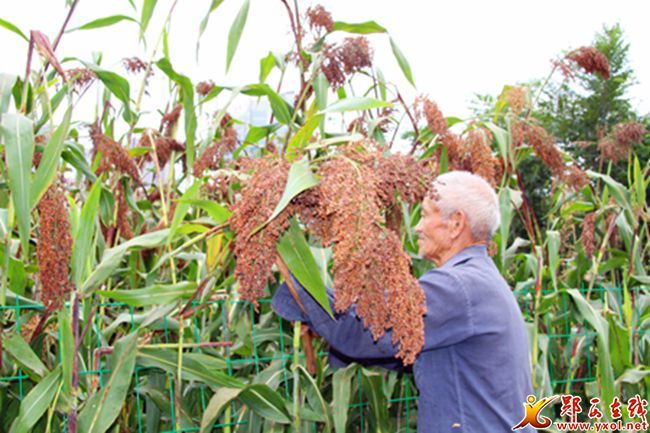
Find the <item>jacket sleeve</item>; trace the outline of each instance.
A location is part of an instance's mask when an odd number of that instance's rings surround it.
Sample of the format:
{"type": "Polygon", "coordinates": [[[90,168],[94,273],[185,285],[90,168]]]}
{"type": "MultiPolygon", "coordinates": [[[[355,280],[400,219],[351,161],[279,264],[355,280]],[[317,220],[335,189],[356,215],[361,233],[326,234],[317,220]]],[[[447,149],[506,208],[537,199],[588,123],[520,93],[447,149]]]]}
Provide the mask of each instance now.
{"type": "Polygon", "coordinates": [[[442,268],[429,271],[418,280],[425,294],[427,312],[424,317],[425,329],[425,339],[423,351],[432,350],[459,343],[473,336],[475,332],[472,311],[470,292],[452,270],[442,268]]]}
{"type": "MultiPolygon", "coordinates": [[[[391,362],[400,362],[394,358],[399,349],[392,344],[392,332],[389,331],[375,342],[369,330],[365,329],[362,320],[357,316],[355,305],[346,312],[336,314],[332,319],[292,275],[292,279],[307,313],[305,315],[291,295],[285,282],[280,286],[273,297],[272,306],[277,313],[287,320],[300,320],[306,323],[329,343],[339,360],[359,360],[374,361],[373,364],[385,363],[387,368],[391,368],[391,362]]],[[[447,270],[431,270],[418,281],[425,292],[427,312],[424,318],[425,326],[425,340],[423,351],[431,350],[460,342],[473,335],[473,325],[470,314],[470,301],[468,292],[458,279],[447,270]]],[[[328,288],[329,305],[333,305],[333,292],[328,288]]]]}
{"type": "MultiPolygon", "coordinates": [[[[387,362],[386,368],[395,361],[399,362],[394,357],[397,352],[391,341],[391,333],[389,332],[375,342],[370,332],[364,328],[363,323],[356,315],[356,310],[354,306],[346,312],[335,314],[334,319],[321,307],[292,275],[292,280],[307,313],[303,312],[290,293],[286,283],[282,283],[275,293],[272,300],[272,306],[276,313],[287,320],[294,321],[299,320],[309,325],[311,329],[325,339],[330,345],[332,349],[330,359],[335,358],[338,365],[345,365],[351,362],[361,362],[375,360],[383,360],[387,362]]],[[[327,289],[329,301],[333,311],[334,299],[332,289],[327,289]]],[[[372,364],[377,366],[377,361],[372,364]]],[[[397,365],[392,368],[396,369],[397,365]]]]}

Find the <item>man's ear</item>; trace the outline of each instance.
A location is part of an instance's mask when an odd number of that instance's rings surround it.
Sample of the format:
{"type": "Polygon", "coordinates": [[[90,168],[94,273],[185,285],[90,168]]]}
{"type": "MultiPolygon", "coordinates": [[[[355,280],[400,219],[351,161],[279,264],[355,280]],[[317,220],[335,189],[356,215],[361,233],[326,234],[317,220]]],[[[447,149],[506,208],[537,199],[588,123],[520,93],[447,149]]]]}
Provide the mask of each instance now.
{"type": "Polygon", "coordinates": [[[454,239],[458,238],[464,230],[467,224],[467,219],[465,215],[461,210],[457,210],[450,216],[449,220],[450,226],[449,224],[450,234],[451,238],[454,239]]]}

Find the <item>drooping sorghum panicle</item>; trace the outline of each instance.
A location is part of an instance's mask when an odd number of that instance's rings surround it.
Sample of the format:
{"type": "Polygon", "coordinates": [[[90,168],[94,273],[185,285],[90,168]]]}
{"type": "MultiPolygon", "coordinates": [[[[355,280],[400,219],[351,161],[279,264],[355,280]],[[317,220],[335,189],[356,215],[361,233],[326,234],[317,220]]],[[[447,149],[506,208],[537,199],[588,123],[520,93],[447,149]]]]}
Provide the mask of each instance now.
{"type": "Polygon", "coordinates": [[[345,157],[338,157],[321,165],[318,173],[321,178],[320,188],[326,214],[329,218],[334,239],[334,287],[336,295],[335,307],[337,311],[344,311],[358,301],[357,312],[364,320],[366,327],[370,326],[375,338],[383,335],[388,318],[388,311],[384,297],[384,287],[378,288],[376,272],[378,263],[374,261],[372,255],[378,240],[376,227],[384,222],[380,210],[377,193],[378,180],[373,169],[345,157]]]}
{"type": "Polygon", "coordinates": [[[316,5],[307,9],[306,13],[310,27],[314,30],[319,31],[323,29],[327,32],[331,32],[334,26],[334,22],[331,15],[324,7],[320,5],[316,5]]]}
{"type": "Polygon", "coordinates": [[[357,37],[351,37],[345,38],[338,51],[338,56],[343,68],[345,74],[350,75],[363,69],[366,68],[372,67],[373,52],[367,39],[362,36],[357,37]]]}
{"type": "MultiPolygon", "coordinates": [[[[147,148],[151,148],[155,145],[155,152],[158,163],[161,169],[166,166],[171,156],[172,152],[185,152],[185,145],[170,137],[163,136],[157,131],[150,129],[143,130],[140,140],[140,147],[147,148]]],[[[152,161],[152,155],[151,151],[141,156],[144,161],[152,161]]]]}
{"type": "Polygon", "coordinates": [[[460,136],[450,131],[448,131],[440,137],[440,141],[446,150],[448,162],[448,166],[450,170],[463,170],[470,171],[471,169],[467,155],[468,151],[467,146],[467,142],[460,136]]]}
{"type": "MultiPolygon", "coordinates": [[[[147,70],[147,63],[139,58],[137,57],[132,57],[128,58],[125,58],[122,60],[124,68],[129,72],[134,73],[138,73],[143,72],[147,70]]],[[[152,70],[149,73],[150,76],[152,74],[152,70]]]]}
{"type": "Polygon", "coordinates": [[[589,184],[589,178],[586,172],[576,165],[571,165],[573,166],[568,167],[563,174],[563,178],[564,182],[568,184],[574,191],[578,192],[582,190],[583,188],[589,184]]]}
{"type": "Polygon", "coordinates": [[[333,240],[333,236],[324,205],[321,190],[319,185],[304,191],[293,199],[291,203],[293,211],[304,225],[307,231],[321,240],[322,245],[325,247],[329,246],[333,240]]]}
{"type": "Polygon", "coordinates": [[[65,197],[58,187],[54,184],[45,192],[38,205],[40,219],[37,246],[37,254],[39,269],[39,278],[41,285],[41,299],[43,303],[50,311],[60,308],[64,303],[66,294],[72,290],[72,285],[69,278],[69,264],[72,247],[72,240],[65,197]]]}
{"type": "Polygon", "coordinates": [[[616,226],[616,218],[619,216],[620,208],[616,203],[615,198],[610,198],[610,203],[611,209],[606,213],[605,222],[605,230],[609,230],[613,224],[613,229],[609,238],[609,244],[614,248],[620,248],[622,244],[622,240],[617,227],[616,226]]]}
{"type": "Polygon", "coordinates": [[[496,187],[500,183],[499,160],[492,154],[492,149],[489,143],[492,139],[491,133],[483,129],[475,129],[468,132],[467,139],[471,169],[472,172],[480,176],[490,183],[491,187],[496,187]]]}
{"type": "Polygon", "coordinates": [[[525,110],[529,108],[528,97],[528,93],[526,88],[519,86],[513,86],[506,90],[504,96],[506,101],[510,107],[511,111],[515,114],[519,114],[525,110]]]}
{"type": "Polygon", "coordinates": [[[378,118],[377,116],[378,121],[375,127],[383,133],[386,133],[389,129],[391,122],[391,117],[395,110],[393,107],[385,107],[379,111],[378,118]]]}
{"type": "Polygon", "coordinates": [[[325,162],[320,168],[322,199],[333,235],[335,307],[336,311],[343,311],[356,303],[356,312],[370,330],[375,340],[383,335],[386,329],[393,328],[394,342],[400,345],[399,355],[405,363],[411,363],[421,348],[423,339],[423,327],[422,316],[424,312],[423,295],[417,281],[411,276],[408,258],[403,252],[399,237],[393,232],[382,227],[383,221],[377,187],[379,180],[372,167],[349,158],[349,154],[325,162]]]}
{"type": "Polygon", "coordinates": [[[231,123],[231,118],[227,113],[221,121],[222,133],[221,138],[206,147],[205,149],[193,164],[193,172],[196,177],[202,176],[205,170],[209,169],[213,170],[219,168],[222,159],[226,154],[236,149],[238,142],[236,132],[231,123]]]}
{"type": "Polygon", "coordinates": [[[386,208],[392,206],[396,201],[396,193],[398,193],[402,201],[406,203],[412,204],[420,202],[424,197],[429,183],[433,180],[434,176],[430,169],[424,164],[417,161],[411,155],[397,154],[384,155],[378,154],[373,164],[378,181],[377,189],[380,202],[382,207],[386,208]]]}
{"type": "Polygon", "coordinates": [[[94,123],[90,129],[90,135],[93,142],[93,159],[98,150],[102,155],[99,166],[97,170],[97,175],[108,171],[115,170],[128,175],[137,182],[140,183],[140,177],[137,165],[126,150],[116,141],[102,133],[100,128],[94,123]]]}
{"type": "Polygon", "coordinates": [[[211,80],[207,81],[205,81],[199,82],[196,86],[196,93],[203,97],[207,96],[213,89],[215,87],[215,83],[211,80]]]}
{"type": "Polygon", "coordinates": [[[611,71],[609,62],[606,56],[596,48],[591,46],[584,46],[586,47],[581,47],[567,54],[566,58],[574,62],[584,70],[587,74],[598,74],[605,79],[609,79],[611,71]]]}
{"type": "MultiPolygon", "coordinates": [[[[555,138],[540,125],[533,123],[527,123],[522,121],[513,123],[513,130],[520,128],[523,132],[524,141],[528,143],[533,149],[535,153],[548,168],[554,176],[561,177],[564,171],[564,162],[562,154],[555,144],[555,138]]],[[[516,140],[513,132],[513,142],[515,146],[520,145],[521,136],[517,135],[516,140]]]]}
{"type": "Polygon", "coordinates": [[[426,119],[427,125],[434,135],[442,135],[446,133],[448,129],[448,124],[446,119],[440,110],[437,104],[425,96],[418,96],[414,103],[414,108],[415,114],[418,119],[426,119]]]}
{"type": "Polygon", "coordinates": [[[357,133],[367,137],[368,133],[368,132],[365,125],[365,121],[363,117],[357,117],[351,121],[348,125],[347,130],[350,133],[357,133]]]}
{"type": "MultiPolygon", "coordinates": [[[[42,152],[35,148],[34,151],[32,161],[32,165],[34,168],[38,168],[40,164],[43,155],[42,152]]],[[[44,135],[35,135],[34,140],[35,144],[38,144],[43,145],[47,141],[47,137],[44,135]]]]}
{"type": "Polygon", "coordinates": [[[389,308],[389,321],[388,326],[393,329],[392,342],[399,345],[399,351],[397,357],[402,359],[404,365],[413,364],[424,343],[424,321],[423,317],[426,312],[424,293],[418,282],[411,273],[409,256],[403,250],[399,236],[390,230],[381,232],[377,255],[381,264],[380,280],[379,284],[387,289],[387,301],[389,308]]]}
{"type": "Polygon", "coordinates": [[[615,125],[610,134],[600,139],[598,143],[601,154],[605,161],[611,160],[614,164],[623,159],[626,159],[629,151],[635,143],[641,143],[646,133],[646,126],[637,122],[626,122],[615,125]]]}
{"type": "Polygon", "coordinates": [[[67,78],[72,84],[75,90],[78,91],[90,85],[97,77],[95,72],[89,69],[85,68],[75,68],[64,71],[67,78]]]}
{"type": "Polygon", "coordinates": [[[567,79],[572,80],[575,76],[574,72],[571,67],[571,64],[563,59],[551,59],[551,63],[553,67],[559,69],[563,76],[567,79]]]}
{"type": "Polygon", "coordinates": [[[307,101],[313,94],[314,90],[314,86],[307,82],[302,82],[300,90],[294,97],[293,106],[297,108],[300,103],[300,109],[305,110],[306,105],[307,101]]]}
{"type": "Polygon", "coordinates": [[[627,155],[627,149],[623,149],[619,147],[612,136],[608,135],[601,138],[598,142],[598,147],[601,153],[600,157],[604,161],[613,161],[611,162],[616,163],[621,159],[625,158],[627,155]]]}
{"type": "Polygon", "coordinates": [[[288,176],[289,164],[283,159],[268,157],[250,159],[245,165],[254,171],[241,191],[241,196],[235,201],[229,223],[236,236],[234,253],[236,260],[234,273],[239,285],[239,292],[242,299],[250,301],[257,307],[259,298],[264,295],[264,289],[268,280],[272,277],[272,268],[276,260],[276,243],[288,226],[292,208],[287,207],[275,218],[260,230],[253,234],[253,232],[271,216],[283,193],[288,176]]]}
{"type": "Polygon", "coordinates": [[[596,245],[595,232],[595,228],[596,212],[592,212],[585,215],[582,225],[582,231],[580,241],[583,247],[585,253],[588,258],[592,257],[595,251],[596,245]]]}
{"type": "Polygon", "coordinates": [[[42,152],[34,151],[32,161],[32,165],[34,168],[38,168],[40,164],[42,157],[42,152]]]}
{"type": "Polygon", "coordinates": [[[154,188],[152,191],[147,193],[147,200],[153,202],[155,202],[161,199],[160,191],[158,188],[154,188]]]}
{"type": "Polygon", "coordinates": [[[229,188],[233,183],[238,181],[237,176],[231,172],[223,170],[219,170],[208,178],[207,182],[202,185],[202,189],[207,195],[209,199],[219,202],[225,202],[229,201],[229,188]]]}
{"type": "Polygon", "coordinates": [[[616,124],[613,129],[613,136],[619,146],[628,148],[637,143],[641,143],[646,133],[646,127],[644,124],[636,122],[627,122],[616,124]]]}
{"type": "Polygon", "coordinates": [[[165,136],[173,136],[173,130],[178,121],[181,112],[183,108],[181,104],[176,104],[173,109],[165,114],[161,120],[161,125],[165,136]]]}
{"type": "Polygon", "coordinates": [[[118,184],[115,194],[115,198],[117,206],[117,218],[116,225],[122,237],[127,240],[131,239],[133,236],[133,232],[131,224],[129,220],[129,207],[126,200],[124,187],[120,181],[118,184]]]}
{"type": "Polygon", "coordinates": [[[339,60],[337,47],[326,43],[322,47],[323,59],[321,65],[321,70],[328,82],[331,88],[334,90],[344,85],[346,81],[346,77],[343,71],[341,62],[339,60]]]}
{"type": "Polygon", "coordinates": [[[512,145],[515,149],[523,145],[526,141],[527,125],[525,121],[520,120],[516,120],[510,124],[510,131],[512,139],[512,145]]]}

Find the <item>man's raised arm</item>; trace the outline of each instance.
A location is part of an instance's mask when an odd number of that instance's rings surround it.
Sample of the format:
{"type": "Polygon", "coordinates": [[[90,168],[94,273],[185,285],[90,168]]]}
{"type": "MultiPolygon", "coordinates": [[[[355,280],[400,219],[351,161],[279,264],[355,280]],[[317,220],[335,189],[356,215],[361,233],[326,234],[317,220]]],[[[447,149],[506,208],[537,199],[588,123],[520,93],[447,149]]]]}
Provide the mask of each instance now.
{"type": "MultiPolygon", "coordinates": [[[[392,344],[392,333],[389,331],[375,342],[370,331],[364,328],[362,320],[358,317],[354,306],[344,313],[335,314],[334,320],[329,315],[299,283],[292,277],[295,287],[306,310],[305,315],[291,295],[285,282],[279,287],[272,300],[272,306],[277,313],[287,320],[294,321],[299,320],[309,325],[312,330],[322,336],[337,353],[352,360],[367,361],[373,364],[382,364],[392,360],[396,361],[397,347],[392,344]]],[[[471,337],[475,332],[470,303],[469,294],[460,281],[450,271],[443,269],[433,269],[418,280],[425,294],[427,313],[424,318],[425,324],[425,339],[423,351],[435,349],[457,343],[471,337]]],[[[330,306],[334,303],[332,289],[327,289],[330,306]]],[[[386,368],[396,369],[394,365],[385,365],[386,368]]]]}

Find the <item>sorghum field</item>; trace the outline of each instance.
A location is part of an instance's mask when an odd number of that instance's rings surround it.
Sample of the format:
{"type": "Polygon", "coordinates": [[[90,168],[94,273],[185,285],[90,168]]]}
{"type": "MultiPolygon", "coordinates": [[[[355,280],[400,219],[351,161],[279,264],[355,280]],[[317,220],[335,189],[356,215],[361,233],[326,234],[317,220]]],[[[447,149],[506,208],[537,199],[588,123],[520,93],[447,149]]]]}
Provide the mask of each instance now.
{"type": "MultiPolygon", "coordinates": [[[[535,396],[567,394],[610,401],[648,395],[650,388],[650,257],[647,195],[650,178],[648,119],[620,108],[625,69],[621,62],[620,29],[606,29],[592,45],[558,53],[542,80],[505,86],[498,96],[478,96],[473,118],[461,119],[440,110],[433,94],[407,98],[374,60],[375,51],[390,51],[411,86],[417,59],[407,59],[385,28],[373,21],[353,24],[317,5],[279,0],[276,7],[286,10],[286,20],[273,24],[290,30],[294,43],[259,60],[259,82],[221,85],[219,74],[193,81],[190,71],[177,70],[167,48],[176,2],[131,1],[129,15],[105,16],[71,29],[67,19],[57,36],[18,28],[3,15],[0,24],[29,53],[24,76],[0,75],[0,431],[5,432],[362,432],[415,432],[418,393],[409,374],[353,364],[337,371],[327,364],[327,344],[295,323],[283,322],[269,307],[270,296],[291,271],[322,305],[329,307],[324,287],[335,289],[334,311],[346,311],[352,304],[376,338],[391,329],[404,367],[412,364],[423,343],[424,296],[416,279],[434,265],[420,259],[413,228],[419,220],[420,204],[434,176],[450,170],[467,170],[482,176],[499,191],[502,221],[489,252],[520,303],[529,331],[535,396]],[[70,31],[83,31],[92,39],[93,30],[131,20],[145,32],[154,13],[167,17],[153,39],[141,40],[148,58],[137,58],[126,52],[120,65],[103,64],[101,53],[91,58],[60,58],[56,49],[70,31]],[[268,108],[265,122],[252,124],[229,108],[243,98],[268,108]],[[384,34],[380,44],[369,43],[368,34],[384,34]]],[[[223,36],[228,64],[247,53],[237,51],[242,32],[256,31],[245,26],[250,0],[238,0],[242,7],[223,36]]],[[[190,24],[203,31],[223,1],[213,0],[202,22],[190,24]]],[[[78,0],[64,5],[72,19],[78,0]]],[[[559,405],[545,414],[560,418],[559,405]]]]}

